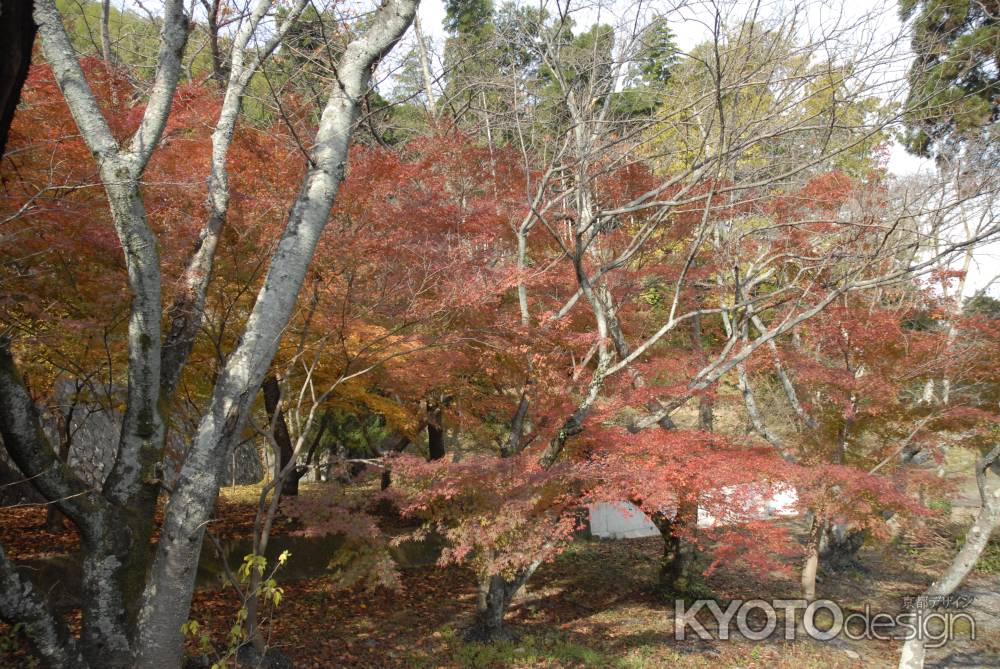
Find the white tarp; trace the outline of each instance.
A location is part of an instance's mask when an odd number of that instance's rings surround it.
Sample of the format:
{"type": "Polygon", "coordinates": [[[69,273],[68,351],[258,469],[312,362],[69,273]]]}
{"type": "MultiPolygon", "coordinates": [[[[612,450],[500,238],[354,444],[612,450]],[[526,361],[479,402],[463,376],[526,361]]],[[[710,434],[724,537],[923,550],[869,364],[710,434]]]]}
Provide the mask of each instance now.
{"type": "MultiPolygon", "coordinates": [[[[591,535],[599,538],[616,539],[639,538],[659,535],[659,531],[646,514],[630,503],[625,501],[610,503],[604,502],[591,505],[589,509],[589,521],[591,535]]],[[[780,487],[768,497],[761,493],[755,497],[750,486],[722,488],[720,492],[727,498],[732,498],[736,507],[733,520],[744,520],[748,518],[763,519],[796,515],[797,492],[792,487],[780,487]]],[[[726,524],[707,512],[704,508],[698,507],[698,526],[703,528],[726,524]]]]}

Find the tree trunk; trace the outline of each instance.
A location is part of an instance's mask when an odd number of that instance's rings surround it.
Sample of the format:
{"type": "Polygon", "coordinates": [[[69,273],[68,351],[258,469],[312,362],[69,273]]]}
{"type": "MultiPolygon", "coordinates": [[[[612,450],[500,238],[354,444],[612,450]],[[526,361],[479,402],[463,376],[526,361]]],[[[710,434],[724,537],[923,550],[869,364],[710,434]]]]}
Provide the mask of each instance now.
{"type": "MultiPolygon", "coordinates": [[[[55,504],[48,504],[45,524],[45,528],[51,532],[62,532],[66,530],[65,523],[66,517],[55,504]]],[[[58,455],[60,461],[68,464],[69,455],[71,443],[69,422],[71,418],[65,418],[66,424],[60,443],[58,455]]]]}
{"type": "Polygon", "coordinates": [[[806,555],[801,577],[801,583],[803,598],[810,602],[815,601],[816,589],[816,581],[819,559],[819,548],[822,535],[824,522],[819,513],[814,513],[806,545],[806,555]]]}
{"type": "Polygon", "coordinates": [[[220,0],[212,0],[211,4],[203,1],[203,5],[206,11],[208,34],[212,67],[212,77],[220,87],[225,85],[228,74],[226,65],[222,56],[219,41],[219,34],[220,30],[219,21],[220,0]]]}
{"type": "Polygon", "coordinates": [[[7,138],[20,97],[21,90],[28,73],[36,31],[36,26],[32,16],[33,4],[32,0],[0,0],[0,158],[4,155],[7,138]]]}
{"type": "Polygon", "coordinates": [[[97,163],[117,236],[122,246],[131,297],[127,334],[128,366],[126,403],[116,460],[104,485],[102,515],[92,523],[84,540],[83,618],[81,625],[81,647],[88,662],[105,667],[131,667],[131,634],[135,627],[148,565],[155,510],[161,482],[158,468],[163,453],[166,404],[160,394],[161,315],[161,272],[157,238],[149,224],[139,184],[166,125],[181,68],[181,59],[188,36],[188,21],[180,0],[165,1],[156,71],[142,118],[131,138],[124,145],[114,136],[87,82],[59,12],[52,0],[35,0],[34,13],[44,53],[78,129],[97,163]]]}
{"type": "Polygon", "coordinates": [[[528,390],[531,384],[530,380],[526,382],[521,394],[518,405],[512,418],[510,432],[506,441],[501,444],[501,458],[506,458],[521,452],[524,445],[524,436],[527,420],[527,415],[530,403],[530,399],[528,394],[528,390]]]}
{"type": "MultiPolygon", "coordinates": [[[[278,447],[276,455],[278,462],[276,471],[282,471],[287,465],[293,456],[294,450],[284,413],[280,405],[281,401],[281,392],[279,383],[275,374],[269,374],[263,381],[262,387],[265,403],[265,408],[270,422],[273,427],[273,434],[274,440],[278,447]]],[[[291,471],[283,483],[282,488],[282,495],[292,497],[298,495],[300,475],[299,471],[291,471]]]]}
{"type": "MultiPolygon", "coordinates": [[[[383,456],[388,453],[402,453],[411,443],[409,438],[402,434],[397,433],[389,436],[379,445],[378,450],[379,455],[383,456]]],[[[386,466],[383,470],[381,476],[381,490],[387,490],[391,485],[392,479],[390,467],[386,466]]]]}
{"type": "MultiPolygon", "coordinates": [[[[161,462],[172,387],[166,380],[179,374],[190,346],[177,348],[184,355],[163,358],[160,353],[171,350],[171,337],[163,347],[161,320],[163,309],[157,237],[149,226],[139,184],[162,135],[172,105],[190,25],[182,1],[167,0],[163,3],[157,63],[145,108],[134,134],[124,144],[113,134],[89,86],[57,8],[52,0],[35,0],[33,9],[45,56],[77,126],[98,165],[118,238],[123,249],[131,299],[128,327],[128,375],[126,407],[115,462],[101,491],[83,483],[55,454],[37,429],[35,411],[14,373],[6,374],[7,413],[0,416],[6,443],[19,467],[32,471],[34,485],[80,528],[84,558],[81,600],[80,652],[89,666],[108,668],[138,666],[133,654],[155,656],[158,667],[180,665],[180,623],[188,611],[178,612],[178,605],[189,604],[193,581],[186,583],[186,564],[147,579],[154,514],[161,487],[161,462]],[[154,624],[157,632],[147,633],[150,611],[140,620],[140,605],[145,591],[163,594],[159,608],[173,617],[167,630],[154,624]]],[[[190,511],[203,529],[211,503],[199,508],[198,502],[213,502],[225,458],[209,459],[196,452],[186,464],[177,484],[185,513],[190,511]],[[192,486],[201,492],[195,495],[184,494],[192,486]]],[[[224,164],[227,142],[216,141],[225,124],[225,109],[231,110],[230,130],[238,112],[238,100],[249,78],[248,73],[239,90],[228,89],[219,126],[213,136],[213,163],[224,164]]],[[[200,546],[169,517],[158,545],[183,543],[196,564],[200,546]]],[[[218,410],[201,423],[200,440],[222,434],[230,439],[237,431],[239,420],[220,419],[218,410]]],[[[234,42],[246,43],[271,4],[260,1],[234,42]]],[[[27,632],[43,635],[46,643],[56,638],[42,624],[27,632]]],[[[262,46],[259,55],[265,55],[277,45],[276,40],[262,46]]],[[[227,393],[246,392],[256,384],[244,384],[239,391],[227,386],[227,393]]],[[[233,44],[233,59],[241,59],[244,51],[233,44]]],[[[41,616],[42,610],[32,604],[32,615],[41,616]]],[[[192,341],[198,327],[187,329],[192,341]]],[[[206,267],[195,268],[207,278],[206,267]]]]}
{"type": "Polygon", "coordinates": [[[856,529],[850,529],[843,525],[837,524],[828,524],[821,537],[819,549],[819,561],[823,569],[834,572],[863,569],[857,558],[858,552],[863,545],[867,536],[867,531],[856,529]]]}
{"type": "MultiPolygon", "coordinates": [[[[74,395],[65,411],[59,410],[60,443],[58,455],[60,461],[68,465],[73,436],[72,422],[78,396],[74,395]]],[[[52,532],[61,532],[65,530],[66,515],[61,512],[56,504],[48,504],[45,525],[46,529],[52,532]]]]}
{"type": "Polygon", "coordinates": [[[696,498],[686,497],[680,501],[675,515],[671,517],[657,515],[653,520],[660,532],[664,545],[664,551],[661,560],[658,578],[658,586],[661,592],[668,594],[686,593],[692,585],[692,574],[696,552],[692,539],[697,531],[697,522],[698,506],[696,498]]]}
{"type": "MultiPolygon", "coordinates": [[[[77,646],[85,661],[68,666],[97,666],[112,668],[129,666],[128,624],[126,607],[130,594],[123,586],[128,582],[122,576],[122,556],[127,553],[131,530],[105,497],[78,476],[61,460],[42,430],[38,410],[11,356],[9,340],[0,337],[0,430],[5,448],[16,466],[45,499],[58,506],[79,530],[83,549],[83,573],[80,596],[84,614],[78,645],[67,636],[62,619],[55,616],[43,595],[24,583],[0,551],[0,616],[7,620],[26,623],[25,631],[40,654],[47,658],[58,654],[75,655],[77,646]]],[[[54,667],[65,665],[49,660],[54,667]]]]}
{"type": "Polygon", "coordinates": [[[110,0],[102,0],[101,24],[100,29],[102,57],[106,65],[109,66],[112,64],[112,52],[110,36],[110,0]]]}
{"type": "Polygon", "coordinates": [[[436,402],[428,402],[427,407],[427,426],[426,426],[428,441],[428,461],[443,459],[446,453],[444,439],[443,412],[440,404],[436,402]]]}
{"type": "Polygon", "coordinates": [[[505,628],[503,621],[506,611],[514,597],[536,571],[542,560],[537,559],[517,573],[513,580],[508,580],[500,575],[481,575],[479,583],[476,614],[472,626],[466,631],[465,638],[470,641],[488,643],[499,640],[514,639],[517,635],[505,628]]]}
{"type": "Polygon", "coordinates": [[[434,95],[432,86],[433,80],[428,47],[420,23],[419,18],[414,18],[414,28],[416,39],[416,43],[423,81],[424,90],[427,101],[427,109],[432,123],[436,121],[437,115],[436,101],[434,95]]]}
{"type": "Polygon", "coordinates": [[[7,621],[16,621],[24,626],[28,638],[37,655],[43,659],[47,666],[59,668],[87,667],[76,641],[29,579],[24,578],[15,568],[0,547],[0,616],[7,621]]]}
{"type": "MultiPolygon", "coordinates": [[[[1000,459],[1000,446],[996,446],[984,457],[977,462],[976,476],[980,494],[981,506],[972,525],[966,535],[963,546],[939,579],[933,582],[923,595],[929,600],[946,597],[954,592],[973,568],[987,545],[993,532],[1000,524],[1000,487],[991,491],[987,489],[986,476],[1000,459]]],[[[922,669],[925,661],[925,640],[919,635],[915,635],[905,641],[901,653],[898,669],[922,669]]],[[[914,615],[919,615],[919,611],[914,611],[914,615]]]]}
{"type": "Polygon", "coordinates": [[[143,669],[179,665],[183,654],[182,626],[189,614],[197,566],[206,523],[210,520],[228,454],[246,422],[250,406],[270,367],[282,335],[292,315],[296,302],[346,169],[349,145],[361,101],[368,91],[374,66],[390,51],[409,26],[415,14],[419,0],[386,0],[371,18],[365,33],[349,42],[338,62],[338,85],[330,87],[330,96],[320,118],[307,170],[236,349],[227,358],[165,510],[161,533],[143,600],[134,666],[143,669]]]}
{"type": "Polygon", "coordinates": [[[664,520],[654,521],[661,534],[663,542],[663,555],[661,559],[658,577],[658,585],[663,593],[675,593],[675,586],[678,579],[678,566],[680,557],[681,539],[674,531],[673,522],[670,518],[664,520]]]}
{"type": "MultiPolygon", "coordinates": [[[[699,397],[699,402],[698,406],[699,414],[699,429],[711,432],[714,428],[714,401],[710,394],[706,393],[702,393],[699,397]]],[[[701,364],[704,365],[708,362],[702,341],[701,318],[700,314],[696,313],[691,319],[691,338],[693,347],[701,360],[701,364]]]]}
{"type": "MultiPolygon", "coordinates": [[[[771,339],[766,343],[771,351],[774,364],[774,369],[790,405],[801,423],[812,429],[816,429],[818,424],[804,408],[798,398],[798,394],[792,382],[784,368],[775,340],[771,339]]],[[[751,307],[749,311],[751,321],[762,335],[768,329],[759,316],[755,314],[751,307]]],[[[796,348],[801,348],[797,331],[791,335],[796,348]]]]}
{"type": "Polygon", "coordinates": [[[481,578],[477,595],[477,606],[474,622],[465,635],[466,640],[484,643],[489,643],[499,640],[511,639],[514,635],[504,627],[503,620],[511,598],[516,591],[511,589],[512,584],[508,583],[502,576],[493,575],[481,578]]]}
{"type": "Polygon", "coordinates": [[[699,396],[699,429],[709,432],[714,431],[714,402],[709,394],[703,394],[699,396]]]}

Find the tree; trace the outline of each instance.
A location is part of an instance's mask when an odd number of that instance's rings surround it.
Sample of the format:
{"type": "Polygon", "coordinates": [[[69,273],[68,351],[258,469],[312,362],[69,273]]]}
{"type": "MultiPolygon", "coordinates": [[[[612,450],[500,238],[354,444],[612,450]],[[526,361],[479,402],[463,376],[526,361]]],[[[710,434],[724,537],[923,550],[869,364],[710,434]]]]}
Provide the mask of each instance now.
{"type": "MultiPolygon", "coordinates": [[[[983,313],[972,307],[963,315],[955,314],[956,302],[945,296],[937,313],[944,322],[929,324],[942,332],[949,361],[946,371],[950,380],[945,394],[932,394],[928,402],[924,392],[919,395],[920,403],[946,413],[964,414],[965,420],[945,427],[965,437],[966,446],[979,454],[972,467],[979,495],[980,507],[975,515],[955,556],[923,593],[926,597],[945,597],[955,592],[975,566],[1000,522],[1000,491],[989,484],[990,474],[998,474],[997,418],[996,413],[998,387],[992,361],[996,350],[996,312],[985,309],[983,313]]],[[[912,636],[906,639],[902,647],[899,664],[900,669],[923,669],[926,651],[925,640],[912,636]]],[[[955,277],[953,272],[942,272],[940,279],[944,285],[957,278],[961,281],[964,276],[955,277]]],[[[968,301],[970,305],[989,303],[989,298],[978,297],[968,301]]],[[[928,613],[915,608],[910,612],[919,620],[928,613]]]]}
{"type": "MultiPolygon", "coordinates": [[[[920,280],[951,281],[950,263],[1000,235],[987,205],[1000,189],[997,170],[985,160],[969,162],[959,189],[956,173],[903,184],[889,180],[882,166],[886,137],[905,112],[882,102],[893,49],[852,38],[865,32],[865,18],[817,26],[796,14],[765,17],[753,3],[710,7],[706,42],[683,54],[672,47],[669,16],[650,16],[641,4],[600,13],[596,25],[576,27],[577,6],[562,0],[535,8],[456,3],[445,88],[427,130],[386,136],[372,120],[384,112],[372,78],[415,14],[415,0],[392,0],[347,24],[326,8],[278,7],[264,0],[243,11],[208,1],[198,28],[173,0],[135,36],[162,29],[152,81],[129,58],[79,57],[51,0],[39,0],[45,67],[35,68],[14,130],[7,229],[25,244],[3,247],[1,315],[14,339],[0,351],[0,431],[15,462],[83,533],[85,572],[81,641],[76,642],[36,588],[0,559],[0,614],[23,622],[48,661],[107,666],[178,665],[200,547],[235,444],[262,439],[276,452],[274,474],[260,495],[250,565],[266,548],[279,511],[301,517],[306,532],[341,532],[365,557],[374,581],[394,581],[374,520],[346,503],[341,486],[375,470],[383,474],[383,495],[448,542],[441,562],[471,565],[478,589],[473,639],[504,638],[504,613],[537,568],[567,546],[584,505],[629,499],[654,517],[664,532],[663,582],[683,590],[704,534],[696,528],[699,508],[720,519],[712,558],[771,570],[767,553],[800,548],[757,517],[753,500],[792,485],[815,519],[804,572],[815,569],[825,526],[878,532],[888,510],[923,512],[908,493],[920,479],[896,466],[898,443],[923,446],[929,432],[983,420],[981,407],[949,409],[969,395],[994,393],[960,333],[974,327],[950,292],[946,330],[920,280]],[[66,378],[96,389],[125,413],[111,476],[98,489],[82,480],[39,434],[38,409],[66,378]],[[721,383],[740,389],[750,434],[725,434],[712,414],[721,383]],[[300,474],[328,469],[329,505],[292,493],[300,474]],[[788,435],[758,402],[772,386],[786,398],[797,429],[788,435]],[[946,407],[913,398],[925,378],[947,379],[946,407]],[[183,49],[189,38],[203,41],[202,62],[183,49]],[[697,400],[698,426],[678,411],[697,400]],[[955,354],[949,367],[933,364],[943,349],[955,354]],[[161,524],[154,513],[162,491],[168,492],[161,524]],[[357,126],[368,134],[349,150],[357,126]],[[207,175],[203,192],[190,175],[207,175]]],[[[257,615],[264,574],[250,575],[239,640],[261,645],[257,615]]],[[[85,51],[115,54],[102,40],[85,51]]]]}
{"type": "Polygon", "coordinates": [[[36,28],[31,15],[32,2],[28,0],[5,0],[0,7],[0,34],[4,45],[2,59],[4,71],[0,79],[3,83],[0,87],[0,158],[4,155],[9,129],[20,98],[20,92],[28,73],[35,36],[36,28]]]}
{"type": "Polygon", "coordinates": [[[408,26],[416,10],[416,1],[391,0],[381,7],[362,36],[350,42],[340,60],[341,85],[330,92],[315,140],[309,167],[239,344],[229,357],[216,381],[210,406],[200,422],[198,436],[186,456],[168,502],[155,557],[149,565],[148,551],[162,475],[158,471],[164,447],[165,415],[198,327],[219,233],[228,203],[226,156],[247,84],[265,57],[275,49],[304,3],[264,38],[257,53],[246,47],[273,6],[265,0],[253,6],[233,41],[229,79],[213,141],[213,161],[205,226],[185,271],[184,286],[168,313],[171,317],[165,338],[162,327],[162,278],[156,238],[149,225],[139,182],[163,135],[174,100],[189,21],[180,2],[168,2],[163,12],[160,48],[150,96],[138,126],[125,146],[119,143],[87,81],[54,3],[36,2],[35,16],[45,54],[85,142],[95,157],[125,258],[131,302],[128,332],[128,393],[121,441],[115,465],[102,491],[89,490],[66,466],[58,464],[38,428],[38,413],[5,345],[0,383],[0,427],[9,453],[21,469],[80,528],[85,549],[83,624],[79,645],[66,634],[64,623],[51,612],[43,596],[3,559],[1,609],[6,619],[24,622],[36,650],[52,664],[90,666],[180,666],[182,649],[181,624],[186,620],[205,523],[213,508],[226,457],[246,421],[248,409],[265,375],[289,317],[344,172],[351,131],[375,64],[389,51],[408,26]]]}
{"type": "MultiPolygon", "coordinates": [[[[772,30],[732,29],[723,23],[721,8],[714,27],[714,49],[692,62],[708,71],[706,95],[667,98],[658,117],[644,121],[648,134],[613,106],[615,86],[641,52],[641,30],[625,19],[614,30],[613,49],[571,50],[573,58],[560,58],[569,44],[562,10],[534,46],[560,97],[553,98],[569,121],[549,140],[538,164],[528,161],[525,216],[511,227],[517,239],[517,303],[523,324],[540,332],[535,344],[565,336],[562,362],[550,348],[537,348],[525,373],[532,382],[527,397],[507,387],[509,436],[516,446],[494,462],[505,471],[534,451],[540,472],[573,459],[577,447],[619,410],[633,433],[657,427],[683,404],[706,391],[753,355],[843,297],[928,273],[935,263],[914,259],[921,246],[910,234],[908,222],[933,215],[939,204],[911,202],[902,208],[879,197],[877,205],[850,206],[843,196],[869,175],[827,177],[834,190],[811,211],[782,207],[783,197],[820,188],[808,180],[822,175],[838,158],[881,137],[895,113],[887,107],[859,113],[871,91],[862,82],[881,57],[857,52],[834,57],[835,62],[852,62],[851,70],[813,67],[820,48],[828,62],[829,31],[815,41],[800,37],[794,17],[772,30]],[[731,327],[707,354],[707,364],[694,365],[688,349],[673,345],[680,326],[695,316],[728,319],[731,327]],[[702,119],[700,132],[684,149],[651,150],[658,129],[674,125],[688,133],[687,119],[702,119]],[[850,99],[833,109],[802,110],[802,101],[844,92],[850,99]],[[540,374],[562,365],[573,384],[559,392],[540,374]],[[731,290],[732,300],[706,299],[705,287],[719,280],[731,290]],[[634,159],[636,155],[664,157],[663,170],[654,173],[634,159]],[[533,289],[526,278],[545,267],[545,288],[533,289]],[[747,336],[754,315],[766,315],[769,325],[747,336]],[[527,400],[531,429],[525,434],[522,405],[527,400]],[[780,45],[792,42],[793,59],[780,45]],[[805,144],[809,151],[791,151],[795,144],[805,144]]],[[[468,530],[466,555],[478,561],[481,593],[477,637],[502,636],[502,610],[540,562],[558,548],[560,510],[541,520],[532,508],[511,504],[520,542],[468,530]],[[519,568],[491,574],[489,565],[506,564],[496,551],[510,551],[519,568]],[[554,538],[554,543],[525,538],[533,522],[554,538]],[[533,560],[521,548],[534,547],[533,560]]],[[[455,508],[447,505],[440,510],[448,527],[476,527],[451,516],[455,508]]],[[[962,198],[950,193],[946,209],[952,212],[962,198]]],[[[945,255],[953,258],[966,244],[951,244],[945,255]]]]}
{"type": "Polygon", "coordinates": [[[1000,117],[1000,106],[997,101],[1000,90],[1000,69],[997,58],[997,45],[1000,40],[1000,25],[996,2],[967,2],[948,0],[900,0],[899,7],[902,18],[913,22],[912,49],[916,57],[910,67],[906,144],[908,149],[921,156],[953,158],[964,141],[988,147],[993,136],[993,125],[1000,117]]]}

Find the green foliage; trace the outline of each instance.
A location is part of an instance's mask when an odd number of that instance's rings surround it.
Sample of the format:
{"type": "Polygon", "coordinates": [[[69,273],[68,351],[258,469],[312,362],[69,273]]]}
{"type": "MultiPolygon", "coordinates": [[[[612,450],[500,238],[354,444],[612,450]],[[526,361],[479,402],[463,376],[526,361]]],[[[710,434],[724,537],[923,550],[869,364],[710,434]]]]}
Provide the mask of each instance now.
{"type": "Polygon", "coordinates": [[[928,310],[921,310],[903,319],[902,323],[902,327],[908,330],[919,332],[927,332],[932,331],[940,326],[939,321],[928,310]]]}
{"type": "Polygon", "coordinates": [[[547,28],[559,32],[550,39],[559,44],[558,59],[545,64],[539,71],[539,101],[537,113],[539,123],[556,134],[564,132],[572,122],[564,100],[571,95],[582,105],[587,100],[593,100],[597,104],[603,103],[603,96],[597,95],[610,73],[613,64],[614,30],[611,26],[594,24],[587,30],[574,36],[571,22],[547,28]]]}
{"type": "Polygon", "coordinates": [[[640,36],[641,46],[631,65],[625,88],[616,94],[615,107],[617,113],[625,117],[647,117],[654,112],[674,69],[678,65],[680,51],[676,44],[674,34],[664,18],[658,17],[647,25],[640,36]]]}
{"type": "Polygon", "coordinates": [[[204,630],[198,621],[191,619],[181,625],[181,631],[185,638],[197,640],[197,646],[202,653],[209,653],[212,649],[211,638],[207,631],[204,630]]]}
{"type": "Polygon", "coordinates": [[[258,606],[262,604],[276,609],[283,601],[284,589],[278,586],[275,577],[278,570],[286,564],[291,552],[284,550],[276,559],[276,563],[268,574],[267,569],[267,560],[263,555],[250,554],[246,555],[236,574],[237,579],[241,585],[245,586],[243,600],[233,619],[233,622],[227,633],[225,650],[219,654],[215,652],[211,635],[198,620],[190,619],[181,625],[181,631],[185,638],[195,641],[200,652],[207,656],[215,656],[211,669],[221,669],[237,656],[240,647],[248,642],[248,623],[253,623],[256,628],[258,621],[249,621],[250,611],[248,604],[252,598],[257,598],[258,606]]]}
{"type": "MultiPolygon", "coordinates": [[[[112,50],[118,60],[124,64],[146,70],[147,74],[151,74],[159,48],[159,39],[158,28],[149,19],[130,10],[121,13],[112,3],[109,15],[109,34],[112,45],[112,50]]],[[[57,5],[73,44],[83,54],[102,54],[100,29],[102,10],[101,3],[94,1],[75,2],[68,0],[57,0],[57,5]]]]}
{"type": "MultiPolygon", "coordinates": [[[[874,97],[861,95],[850,65],[836,62],[798,42],[794,34],[786,30],[773,30],[753,22],[726,27],[718,44],[707,42],[695,46],[681,63],[669,63],[668,75],[658,96],[658,112],[663,120],[650,129],[649,153],[658,169],[664,172],[683,170],[714,153],[744,143],[747,147],[732,164],[730,177],[765,180],[813,157],[833,156],[823,162],[823,169],[838,169],[851,176],[866,176],[873,168],[873,150],[888,138],[880,132],[859,140],[856,128],[865,127],[867,118],[883,110],[884,102],[874,97]],[[771,132],[774,138],[759,141],[771,132]]],[[[654,61],[653,69],[666,67],[664,61],[654,61]]],[[[667,42],[657,52],[669,54],[667,42]]]]}
{"type": "Polygon", "coordinates": [[[928,508],[941,514],[946,516],[950,514],[952,509],[952,505],[951,501],[945,498],[940,498],[938,499],[934,499],[928,502],[928,508]]]}
{"type": "Polygon", "coordinates": [[[476,109],[492,115],[497,107],[498,95],[494,85],[499,74],[497,46],[492,39],[494,35],[493,8],[491,0],[452,0],[447,4],[445,26],[450,35],[445,46],[445,68],[449,73],[444,99],[452,114],[461,119],[469,109],[476,109]]]}
{"type": "MultiPolygon", "coordinates": [[[[143,77],[152,77],[159,48],[159,26],[148,17],[130,9],[122,11],[112,4],[109,13],[109,33],[113,61],[128,67],[133,74],[143,77]]],[[[101,31],[102,4],[94,0],[73,1],[69,0],[57,0],[56,4],[75,48],[82,54],[101,56],[101,31]]],[[[206,27],[197,23],[193,29],[185,51],[185,67],[195,78],[211,73],[211,57],[206,48],[200,48],[206,37],[206,27]]]]}
{"type": "Polygon", "coordinates": [[[636,67],[642,80],[649,85],[664,85],[669,79],[672,71],[678,62],[679,49],[675,40],[675,35],[664,18],[658,17],[648,24],[642,34],[642,49],[636,63],[636,67]]]}
{"type": "Polygon", "coordinates": [[[469,37],[473,36],[483,38],[491,28],[493,15],[493,5],[492,0],[447,0],[444,24],[445,29],[454,35],[469,37]]]}
{"type": "Polygon", "coordinates": [[[968,315],[978,314],[990,318],[995,319],[1000,318],[1000,300],[994,298],[982,293],[969,298],[965,303],[964,308],[964,313],[968,315]]]}
{"type": "Polygon", "coordinates": [[[1000,20],[995,2],[971,2],[967,0],[900,0],[900,12],[903,19],[913,20],[913,35],[911,46],[916,56],[909,73],[910,90],[908,104],[906,145],[914,153],[925,156],[947,156],[956,150],[958,144],[971,140],[989,142],[993,127],[1000,116],[1000,20]]]}
{"type": "Polygon", "coordinates": [[[975,566],[976,571],[987,574],[1000,574],[1000,543],[992,541],[986,545],[975,566]]]}

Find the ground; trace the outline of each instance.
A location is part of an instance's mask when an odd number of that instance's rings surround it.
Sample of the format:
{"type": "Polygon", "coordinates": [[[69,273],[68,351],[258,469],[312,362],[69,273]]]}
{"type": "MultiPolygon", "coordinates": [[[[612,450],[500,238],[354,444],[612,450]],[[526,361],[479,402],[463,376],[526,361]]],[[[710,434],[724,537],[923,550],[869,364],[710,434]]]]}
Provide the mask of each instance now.
{"type": "MultiPolygon", "coordinates": [[[[285,597],[266,626],[271,643],[293,659],[296,667],[435,668],[460,669],[475,667],[546,668],[593,667],[627,669],[670,667],[786,667],[790,669],[895,666],[899,642],[731,641],[674,640],[674,601],[658,594],[653,586],[661,546],[658,538],[622,541],[578,540],[554,562],[543,566],[512,606],[507,620],[520,640],[491,646],[463,643],[460,632],[470,619],[474,603],[474,583],[471,573],[461,568],[425,566],[402,570],[402,592],[337,589],[328,577],[295,567],[296,550],[286,571],[278,576],[285,597]]],[[[818,593],[852,611],[861,611],[866,603],[875,611],[899,612],[905,596],[918,594],[951,552],[948,539],[938,533],[862,550],[861,560],[866,570],[822,580],[818,593]]],[[[929,667],[1000,667],[1000,551],[994,548],[963,591],[976,597],[970,609],[977,621],[977,640],[960,638],[931,653],[929,667]]],[[[5,510],[0,526],[0,538],[13,558],[34,569],[72,564],[67,553],[76,548],[73,532],[53,534],[43,529],[44,511],[36,506],[5,510]]],[[[725,602],[729,599],[796,597],[795,580],[775,574],[760,578],[723,567],[699,583],[698,589],[725,602]]],[[[208,578],[196,594],[191,617],[207,627],[216,645],[222,645],[239,606],[233,591],[208,578]]],[[[252,526],[254,490],[248,488],[224,491],[215,527],[225,541],[239,540],[252,526]]],[[[25,657],[23,640],[11,628],[3,628],[0,638],[0,666],[32,666],[25,657]]],[[[278,535],[287,534],[287,527],[279,522],[278,535]]],[[[300,562],[316,560],[299,552],[300,562]]],[[[71,608],[71,594],[62,603],[71,608]]]]}

